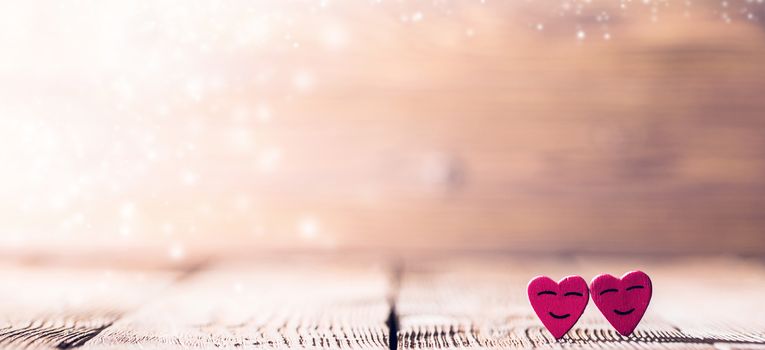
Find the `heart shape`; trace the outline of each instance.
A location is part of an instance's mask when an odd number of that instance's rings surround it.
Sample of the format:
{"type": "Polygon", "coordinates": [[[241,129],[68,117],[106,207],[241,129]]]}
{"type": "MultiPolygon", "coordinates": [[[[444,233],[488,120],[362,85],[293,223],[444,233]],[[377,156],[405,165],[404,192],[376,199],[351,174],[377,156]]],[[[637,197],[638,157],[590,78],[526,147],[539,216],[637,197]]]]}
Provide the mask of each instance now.
{"type": "Polygon", "coordinates": [[[545,276],[538,276],[530,281],[527,288],[529,300],[535,312],[544,325],[556,339],[562,338],[574,325],[582,315],[589,300],[589,290],[586,282],[581,276],[568,276],[557,282],[545,276]]]}
{"type": "Polygon", "coordinates": [[[642,318],[648,307],[652,294],[652,284],[648,275],[641,271],[633,271],[623,275],[620,279],[608,274],[599,275],[593,279],[590,285],[593,301],[612,326],[623,336],[627,336],[632,333],[642,318]]]}

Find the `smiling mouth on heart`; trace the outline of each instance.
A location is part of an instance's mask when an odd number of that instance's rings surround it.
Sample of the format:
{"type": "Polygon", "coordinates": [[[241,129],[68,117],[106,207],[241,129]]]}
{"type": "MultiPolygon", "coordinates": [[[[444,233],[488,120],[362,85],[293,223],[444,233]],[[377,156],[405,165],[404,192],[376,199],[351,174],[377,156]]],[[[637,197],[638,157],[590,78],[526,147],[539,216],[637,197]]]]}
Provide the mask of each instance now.
{"type": "Polygon", "coordinates": [[[634,310],[635,312],[635,308],[632,308],[632,309],[625,311],[621,311],[616,309],[612,310],[617,314],[622,316],[631,314],[634,310]]]}
{"type": "Polygon", "coordinates": [[[549,315],[553,317],[553,318],[560,319],[564,319],[570,317],[570,314],[558,315],[554,314],[553,312],[549,312],[549,315]]]}

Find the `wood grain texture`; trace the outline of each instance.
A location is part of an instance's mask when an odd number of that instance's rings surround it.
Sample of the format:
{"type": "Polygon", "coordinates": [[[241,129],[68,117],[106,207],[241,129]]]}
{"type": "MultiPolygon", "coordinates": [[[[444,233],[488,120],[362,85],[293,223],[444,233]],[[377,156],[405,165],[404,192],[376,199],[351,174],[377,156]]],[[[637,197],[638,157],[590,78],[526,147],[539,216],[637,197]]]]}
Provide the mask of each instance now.
{"type": "Polygon", "coordinates": [[[67,348],[81,346],[112,324],[124,314],[137,308],[159,291],[169,286],[181,273],[170,271],[140,271],[85,268],[73,268],[4,263],[0,265],[0,334],[0,348],[7,349],[17,348],[34,349],[67,348]]]}
{"type": "Polygon", "coordinates": [[[388,272],[377,264],[360,264],[354,261],[334,262],[306,260],[292,263],[256,262],[217,265],[201,271],[135,312],[127,315],[87,344],[86,349],[139,348],[306,348],[339,349],[385,349],[389,347],[387,321],[390,310],[387,293],[391,293],[388,272]]]}
{"type": "Polygon", "coordinates": [[[595,271],[607,272],[618,275],[636,268],[649,272],[654,283],[654,294],[647,314],[657,314],[678,327],[686,334],[699,339],[761,343],[765,341],[765,320],[762,316],[765,311],[765,302],[761,297],[765,288],[765,270],[760,260],[713,258],[679,259],[662,259],[651,261],[640,259],[595,259],[591,258],[578,259],[583,271],[595,275],[595,271]]]}
{"type": "Polygon", "coordinates": [[[577,325],[558,343],[534,315],[523,292],[529,279],[542,272],[561,277],[572,271],[590,272],[629,264],[600,261],[596,264],[576,259],[555,264],[531,258],[526,260],[510,259],[420,262],[405,268],[396,306],[399,318],[398,342],[401,349],[470,347],[475,348],[654,348],[671,349],[688,348],[709,349],[720,343],[733,343],[759,346],[764,344],[762,318],[765,307],[753,293],[765,292],[765,271],[758,265],[725,260],[706,261],[703,266],[690,261],[653,263],[636,260],[642,270],[656,272],[654,291],[659,301],[649,309],[644,319],[629,338],[618,334],[592,304],[577,325]],[[707,263],[710,268],[749,279],[741,288],[725,282],[731,278],[716,273],[699,275],[707,263]],[[749,312],[741,315],[734,310],[746,303],[749,312]]]}
{"type": "Polygon", "coordinates": [[[361,259],[345,257],[302,257],[286,256],[238,261],[213,261],[203,267],[175,271],[119,270],[10,264],[0,265],[0,277],[5,282],[0,288],[0,347],[33,349],[80,348],[84,350],[121,349],[211,349],[215,348],[286,349],[441,349],[458,348],[495,349],[632,349],[765,350],[765,302],[761,301],[765,285],[765,269],[759,261],[720,258],[688,259],[560,257],[556,258],[455,256],[406,261],[400,266],[389,259],[361,259]],[[601,273],[619,275],[632,268],[648,272],[653,280],[654,297],[643,321],[629,338],[619,335],[591,304],[578,323],[561,341],[555,341],[533,313],[527,299],[525,285],[531,277],[544,273],[558,279],[575,271],[586,277],[601,273]],[[396,332],[393,343],[389,335],[391,330],[396,332]]]}

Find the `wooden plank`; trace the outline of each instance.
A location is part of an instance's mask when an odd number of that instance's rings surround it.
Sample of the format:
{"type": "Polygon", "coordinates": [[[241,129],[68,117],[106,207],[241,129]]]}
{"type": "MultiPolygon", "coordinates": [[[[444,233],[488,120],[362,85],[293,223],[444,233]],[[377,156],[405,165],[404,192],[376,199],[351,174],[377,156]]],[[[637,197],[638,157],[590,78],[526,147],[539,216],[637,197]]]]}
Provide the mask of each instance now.
{"type": "Polygon", "coordinates": [[[85,349],[164,348],[322,348],[330,349],[443,348],[580,348],[765,350],[762,293],[765,288],[765,271],[757,262],[725,259],[671,260],[567,258],[563,259],[450,257],[411,261],[392,279],[390,265],[372,260],[305,258],[291,257],[279,259],[221,262],[179,279],[180,271],[140,271],[0,264],[0,309],[4,318],[0,324],[0,348],[62,348],[81,347],[85,349]],[[602,272],[618,275],[636,267],[649,273],[654,281],[655,297],[645,319],[631,338],[619,336],[591,304],[578,324],[561,342],[555,342],[534,316],[525,295],[525,285],[535,274],[544,273],[555,279],[577,272],[587,279],[602,272]],[[388,319],[392,304],[395,299],[396,318],[391,326],[398,331],[395,344],[390,344],[388,319]]]}
{"type": "Polygon", "coordinates": [[[312,259],[299,261],[275,262],[252,261],[240,263],[224,263],[207,269],[177,285],[167,293],[117,322],[86,345],[87,349],[215,348],[220,347],[253,348],[290,348],[301,347],[331,349],[385,349],[389,347],[387,321],[390,309],[389,299],[390,283],[388,272],[382,265],[336,260],[332,262],[312,259]]]}
{"type": "Polygon", "coordinates": [[[592,274],[597,270],[605,269],[614,274],[620,274],[637,267],[647,269],[654,283],[655,291],[650,312],[658,314],[681,330],[684,334],[707,341],[742,342],[765,343],[765,302],[761,299],[765,288],[765,268],[759,260],[716,258],[671,259],[649,262],[632,259],[600,259],[586,258],[579,261],[583,271],[592,274]]]}
{"type": "Polygon", "coordinates": [[[721,290],[729,287],[723,275],[701,273],[705,266],[717,266],[720,271],[747,277],[753,282],[741,287],[754,293],[765,291],[762,270],[750,265],[745,269],[739,262],[715,261],[700,265],[699,262],[679,261],[671,264],[661,263],[591,263],[581,259],[561,260],[551,262],[537,259],[500,259],[437,260],[413,263],[405,267],[396,304],[398,316],[398,344],[401,349],[470,347],[475,348],[613,348],[710,349],[720,344],[733,344],[753,346],[765,344],[760,317],[765,309],[754,295],[741,295],[738,302],[729,302],[720,298],[736,299],[733,295],[738,289],[731,289],[729,293],[720,294],[721,290]],[[537,274],[545,274],[555,279],[571,274],[580,273],[588,279],[595,275],[594,271],[618,274],[628,271],[627,265],[648,271],[654,276],[656,300],[632,336],[624,338],[612,328],[593,305],[589,305],[582,318],[560,342],[556,342],[534,314],[526,299],[526,283],[537,274]],[[731,307],[737,303],[750,305],[750,317],[741,318],[731,307]],[[708,324],[688,322],[694,318],[711,320],[708,324]]]}
{"type": "Polygon", "coordinates": [[[0,321],[0,348],[21,348],[30,349],[67,348],[80,346],[108,327],[125,313],[135,309],[154,294],[171,284],[179,275],[179,271],[166,271],[136,270],[39,266],[25,264],[5,263],[0,265],[0,304],[2,315],[0,321]]]}

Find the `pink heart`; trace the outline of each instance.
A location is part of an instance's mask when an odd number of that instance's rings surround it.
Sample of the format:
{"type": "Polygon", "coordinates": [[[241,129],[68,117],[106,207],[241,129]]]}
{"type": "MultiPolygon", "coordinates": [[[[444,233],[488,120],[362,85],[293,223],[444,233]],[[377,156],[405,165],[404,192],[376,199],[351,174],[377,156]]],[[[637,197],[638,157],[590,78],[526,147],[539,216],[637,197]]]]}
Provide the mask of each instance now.
{"type": "Polygon", "coordinates": [[[557,282],[545,276],[538,276],[530,281],[527,288],[529,300],[535,312],[545,326],[556,339],[562,338],[574,325],[582,315],[589,300],[589,293],[586,281],[581,276],[568,276],[557,282]]]}
{"type": "Polygon", "coordinates": [[[608,274],[599,275],[593,279],[590,285],[593,301],[612,326],[623,336],[627,336],[632,333],[642,318],[648,307],[652,294],[652,284],[648,275],[640,271],[633,271],[626,274],[620,279],[608,274]]]}

